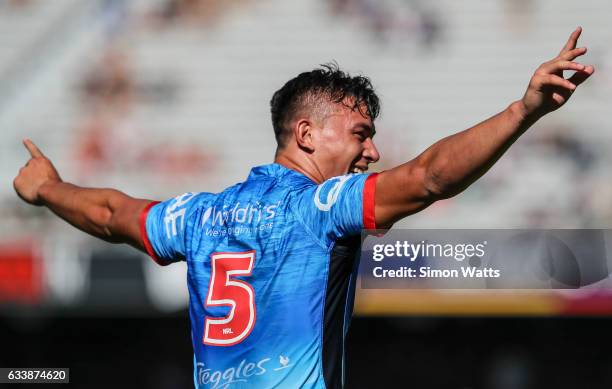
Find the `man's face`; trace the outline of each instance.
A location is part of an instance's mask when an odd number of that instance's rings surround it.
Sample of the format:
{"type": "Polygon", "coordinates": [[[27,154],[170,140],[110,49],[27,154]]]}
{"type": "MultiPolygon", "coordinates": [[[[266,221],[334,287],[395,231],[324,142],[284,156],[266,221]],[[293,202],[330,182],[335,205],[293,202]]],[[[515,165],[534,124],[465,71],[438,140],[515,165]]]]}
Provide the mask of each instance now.
{"type": "Polygon", "coordinates": [[[374,130],[373,122],[369,117],[365,117],[359,110],[353,110],[341,104],[334,104],[334,110],[323,119],[321,123],[313,128],[313,143],[315,147],[314,156],[325,179],[349,173],[357,173],[366,171],[369,164],[378,161],[380,156],[373,142],[374,130]]]}

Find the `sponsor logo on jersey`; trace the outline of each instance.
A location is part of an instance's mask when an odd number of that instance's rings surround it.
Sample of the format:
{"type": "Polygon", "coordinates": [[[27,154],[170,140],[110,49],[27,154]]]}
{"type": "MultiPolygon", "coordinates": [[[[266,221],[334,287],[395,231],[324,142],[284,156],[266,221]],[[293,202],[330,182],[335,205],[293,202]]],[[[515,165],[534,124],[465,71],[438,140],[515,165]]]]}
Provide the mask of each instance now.
{"type": "Polygon", "coordinates": [[[232,206],[225,205],[221,207],[213,206],[206,209],[203,214],[201,225],[203,226],[209,223],[213,226],[225,226],[229,224],[257,224],[263,221],[269,221],[275,217],[277,209],[280,204],[280,200],[276,203],[272,204],[260,204],[259,202],[251,203],[242,203],[238,202],[232,206]]]}
{"type": "MultiPolygon", "coordinates": [[[[248,362],[244,358],[238,366],[227,368],[223,370],[214,370],[200,362],[196,362],[196,375],[197,385],[205,385],[212,389],[227,389],[233,386],[232,384],[241,382],[244,383],[248,382],[250,378],[266,374],[270,370],[266,368],[266,364],[271,361],[271,358],[265,357],[256,362],[248,362]]],[[[280,354],[279,359],[280,366],[270,371],[278,371],[293,366],[289,364],[290,358],[280,354]]]]}
{"type": "Polygon", "coordinates": [[[232,383],[241,382],[247,382],[249,377],[257,376],[265,374],[267,371],[264,366],[271,358],[264,358],[257,362],[248,362],[244,358],[237,367],[231,367],[224,370],[213,370],[207,367],[204,363],[198,362],[197,365],[197,374],[196,376],[198,385],[208,385],[212,389],[225,389],[230,387],[232,383]]]}
{"type": "Polygon", "coordinates": [[[271,204],[262,204],[258,202],[252,203],[242,203],[238,202],[232,205],[216,206],[212,206],[206,209],[202,216],[201,227],[205,229],[205,234],[214,237],[230,235],[242,235],[246,234],[251,235],[271,230],[273,226],[273,220],[277,214],[281,201],[271,204]]]}
{"type": "Polygon", "coordinates": [[[318,186],[314,195],[314,202],[317,208],[322,211],[329,211],[334,204],[337,200],[342,188],[348,179],[350,179],[352,175],[345,175],[343,176],[335,177],[328,180],[322,184],[318,186]],[[320,192],[323,192],[324,199],[321,198],[323,194],[320,192]]]}

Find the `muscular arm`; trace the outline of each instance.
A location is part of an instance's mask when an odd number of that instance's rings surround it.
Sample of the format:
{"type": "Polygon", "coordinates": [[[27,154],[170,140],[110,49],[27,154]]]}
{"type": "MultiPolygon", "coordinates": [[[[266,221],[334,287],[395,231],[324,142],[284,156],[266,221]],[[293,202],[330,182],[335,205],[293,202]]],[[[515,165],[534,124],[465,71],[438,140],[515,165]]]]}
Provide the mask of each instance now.
{"type": "Polygon", "coordinates": [[[98,189],[82,188],[69,183],[63,182],[53,165],[31,141],[27,140],[24,143],[32,157],[20,171],[14,182],[15,189],[20,197],[25,201],[34,205],[46,206],[57,215],[75,227],[94,236],[113,243],[127,243],[139,249],[144,251],[144,247],[140,237],[139,220],[140,212],[152,201],[141,199],[136,199],[114,189],[98,189]]]}
{"type": "Polygon", "coordinates": [[[378,176],[376,188],[376,205],[375,214],[377,227],[385,228],[404,217],[424,209],[436,200],[452,197],[465,189],[486,172],[523,133],[542,116],[559,108],[567,102],[574,90],[594,73],[594,67],[572,62],[575,58],[586,53],[586,48],[575,48],[581,32],[579,27],[572,34],[558,56],[540,66],[532,77],[526,92],[522,99],[513,103],[503,111],[471,128],[438,141],[413,160],[382,173],[378,176]],[[563,78],[563,70],[577,72],[568,79],[563,78]]]}

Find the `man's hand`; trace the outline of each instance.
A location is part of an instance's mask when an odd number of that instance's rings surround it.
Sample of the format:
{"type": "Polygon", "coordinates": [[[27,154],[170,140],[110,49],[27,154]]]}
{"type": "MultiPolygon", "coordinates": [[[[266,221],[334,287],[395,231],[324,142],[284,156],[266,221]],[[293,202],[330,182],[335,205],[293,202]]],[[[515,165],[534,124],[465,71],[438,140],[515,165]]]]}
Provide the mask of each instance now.
{"type": "Polygon", "coordinates": [[[14,188],[21,199],[33,205],[43,205],[42,200],[39,195],[39,190],[43,185],[55,183],[62,181],[57,171],[51,162],[38,148],[31,140],[27,139],[23,142],[31,156],[30,160],[19,171],[19,173],[13,182],[14,188]]]}
{"type": "Polygon", "coordinates": [[[575,48],[582,30],[578,27],[572,34],[558,56],[552,60],[541,65],[535,73],[523,98],[511,104],[507,109],[468,129],[438,141],[414,159],[404,164],[379,174],[377,181],[375,195],[375,220],[378,228],[387,228],[400,219],[423,209],[435,201],[453,196],[461,192],[486,172],[521,135],[542,116],[559,108],[568,101],[574,90],[594,73],[594,68],[574,62],[574,59],[586,53],[586,48],[575,48]],[[568,79],[563,78],[563,70],[577,72],[568,79]]]}
{"type": "Polygon", "coordinates": [[[563,106],[569,99],[578,86],[591,76],[594,72],[594,67],[581,64],[573,61],[574,59],[587,53],[587,47],[576,48],[577,42],[582,30],[579,26],[570,36],[567,42],[557,57],[549,61],[542,64],[536,71],[531,79],[527,90],[521,101],[524,116],[538,118],[563,106]],[[563,71],[574,71],[577,72],[568,79],[563,78],[563,71]]]}
{"type": "Polygon", "coordinates": [[[107,241],[115,243],[127,243],[139,249],[145,251],[141,236],[139,219],[142,212],[152,200],[136,199],[114,189],[82,188],[72,184],[62,181],[54,166],[44,155],[33,142],[26,138],[23,143],[32,157],[19,172],[13,183],[17,194],[26,202],[35,205],[45,205],[54,213],[80,230],[107,241]]]}

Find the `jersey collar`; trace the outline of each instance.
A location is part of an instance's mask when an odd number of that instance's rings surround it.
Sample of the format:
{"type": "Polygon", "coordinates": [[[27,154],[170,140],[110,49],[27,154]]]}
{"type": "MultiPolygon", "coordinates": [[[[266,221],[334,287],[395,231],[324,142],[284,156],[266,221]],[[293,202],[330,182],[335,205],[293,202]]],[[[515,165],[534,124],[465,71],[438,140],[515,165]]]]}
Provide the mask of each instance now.
{"type": "Polygon", "coordinates": [[[251,171],[248,177],[248,180],[258,179],[268,177],[276,178],[280,181],[290,181],[295,184],[316,184],[315,182],[303,174],[276,163],[254,167],[251,171]]]}

